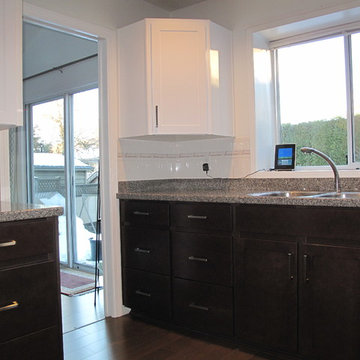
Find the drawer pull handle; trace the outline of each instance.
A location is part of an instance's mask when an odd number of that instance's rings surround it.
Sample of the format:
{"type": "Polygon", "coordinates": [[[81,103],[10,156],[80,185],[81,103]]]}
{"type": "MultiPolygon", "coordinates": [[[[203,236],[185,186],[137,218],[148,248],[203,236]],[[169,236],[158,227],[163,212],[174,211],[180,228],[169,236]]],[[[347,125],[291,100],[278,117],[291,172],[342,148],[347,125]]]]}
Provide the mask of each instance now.
{"type": "Polygon", "coordinates": [[[305,253],[303,257],[304,259],[304,280],[305,282],[309,282],[308,271],[308,255],[306,254],[305,253]]]}
{"type": "Polygon", "coordinates": [[[194,256],[190,256],[187,258],[191,261],[206,262],[208,262],[208,259],[206,258],[196,257],[194,256]]]}
{"type": "Polygon", "coordinates": [[[0,243],[0,247],[7,247],[14,246],[16,245],[16,241],[14,240],[10,240],[12,241],[8,241],[6,242],[0,243]]]}
{"type": "Polygon", "coordinates": [[[134,249],[134,252],[142,254],[150,254],[151,252],[151,251],[146,249],[142,249],[137,247],[137,248],[134,249]]]}
{"type": "Polygon", "coordinates": [[[187,215],[188,219],[192,219],[205,220],[207,219],[207,216],[197,215],[188,215],[188,217],[187,215]]]}
{"type": "Polygon", "coordinates": [[[13,301],[11,304],[1,307],[0,308],[0,312],[5,311],[11,310],[16,308],[20,305],[19,304],[17,301],[13,301]]]}
{"type": "Polygon", "coordinates": [[[198,310],[209,311],[209,308],[204,306],[198,305],[194,303],[190,303],[189,306],[191,308],[193,308],[198,310]]]}
{"type": "Polygon", "coordinates": [[[135,293],[138,295],[146,297],[151,297],[151,294],[149,293],[144,292],[140,290],[136,290],[135,293]]]}
{"type": "Polygon", "coordinates": [[[290,251],[287,255],[288,255],[288,269],[289,279],[292,280],[294,279],[294,276],[292,272],[292,261],[293,255],[290,251]]]}
{"type": "Polygon", "coordinates": [[[135,211],[134,210],[133,214],[139,216],[149,216],[150,214],[149,212],[135,211]]]}

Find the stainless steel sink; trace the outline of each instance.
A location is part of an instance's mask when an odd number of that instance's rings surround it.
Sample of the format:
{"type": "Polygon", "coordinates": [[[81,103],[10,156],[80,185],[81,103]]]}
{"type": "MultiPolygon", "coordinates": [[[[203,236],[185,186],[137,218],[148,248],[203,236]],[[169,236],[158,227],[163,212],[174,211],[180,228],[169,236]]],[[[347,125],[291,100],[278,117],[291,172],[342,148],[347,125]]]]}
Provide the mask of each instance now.
{"type": "Polygon", "coordinates": [[[296,197],[312,197],[321,195],[325,195],[325,194],[321,192],[307,191],[268,191],[270,192],[255,193],[247,194],[251,196],[264,197],[285,197],[289,198],[296,197]]]}
{"type": "Polygon", "coordinates": [[[321,198],[325,198],[344,199],[360,199],[360,192],[333,192],[329,193],[324,193],[317,195],[316,196],[316,197],[321,198]]]}
{"type": "Polygon", "coordinates": [[[331,192],[323,193],[325,192],[305,191],[270,191],[266,192],[256,193],[247,194],[251,196],[262,197],[276,197],[297,198],[322,198],[345,199],[360,199],[360,192],[331,192]]]}

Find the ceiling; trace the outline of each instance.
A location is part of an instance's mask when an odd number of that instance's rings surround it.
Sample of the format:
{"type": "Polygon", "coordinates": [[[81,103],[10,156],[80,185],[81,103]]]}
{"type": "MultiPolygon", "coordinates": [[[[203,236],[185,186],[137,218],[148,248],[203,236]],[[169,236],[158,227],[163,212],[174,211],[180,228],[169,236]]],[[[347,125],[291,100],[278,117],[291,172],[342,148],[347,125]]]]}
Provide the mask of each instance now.
{"type": "Polygon", "coordinates": [[[61,32],[33,24],[24,22],[23,27],[23,77],[26,78],[71,62],[79,60],[98,53],[98,43],[97,42],[81,38],[61,32]]]}
{"type": "Polygon", "coordinates": [[[165,10],[169,11],[173,11],[182,8],[199,3],[206,0],[144,0],[146,1],[157,6],[162,8],[165,10]]]}

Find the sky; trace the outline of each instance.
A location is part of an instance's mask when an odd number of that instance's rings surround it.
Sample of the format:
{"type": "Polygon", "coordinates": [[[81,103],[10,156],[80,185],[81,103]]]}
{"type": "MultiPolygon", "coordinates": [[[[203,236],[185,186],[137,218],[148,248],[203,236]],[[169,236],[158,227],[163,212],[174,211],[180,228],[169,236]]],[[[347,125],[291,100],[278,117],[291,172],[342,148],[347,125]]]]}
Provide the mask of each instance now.
{"type": "MultiPolygon", "coordinates": [[[[87,91],[81,92],[74,95],[74,104],[73,108],[74,120],[74,132],[75,136],[83,138],[99,138],[99,118],[98,95],[98,89],[94,89],[87,91]]],[[[63,99],[58,99],[33,106],[33,124],[36,129],[36,135],[40,137],[45,143],[57,144],[62,142],[59,125],[53,121],[54,118],[60,119],[63,124],[63,99]]],[[[98,150],[96,153],[89,151],[85,157],[89,157],[98,156],[98,150]]]]}
{"type": "MultiPolygon", "coordinates": [[[[337,116],[347,117],[344,39],[341,35],[334,38],[291,46],[278,49],[280,108],[281,123],[287,123],[296,124],[302,122],[331,119],[337,116]]],[[[360,34],[355,34],[352,39],[353,63],[360,63],[360,34]]],[[[360,95],[360,81],[354,81],[355,94],[360,95]]],[[[360,79],[360,71],[354,66],[354,79],[360,79]]],[[[355,113],[359,113],[360,103],[355,101],[355,113]]]]}

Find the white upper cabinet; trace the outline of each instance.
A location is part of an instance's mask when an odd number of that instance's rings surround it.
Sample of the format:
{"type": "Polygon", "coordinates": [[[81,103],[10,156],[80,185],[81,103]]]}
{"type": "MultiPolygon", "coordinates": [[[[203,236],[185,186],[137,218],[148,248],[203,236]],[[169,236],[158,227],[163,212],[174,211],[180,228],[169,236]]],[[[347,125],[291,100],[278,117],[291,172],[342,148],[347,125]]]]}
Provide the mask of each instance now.
{"type": "Polygon", "coordinates": [[[0,130],[6,129],[15,126],[21,126],[23,122],[22,78],[22,0],[0,0],[0,91],[0,130]]]}
{"type": "Polygon", "coordinates": [[[133,137],[141,137],[149,135],[190,135],[233,136],[232,56],[231,49],[232,35],[230,31],[206,20],[172,19],[146,19],[118,30],[120,102],[120,138],[133,137]]]}

